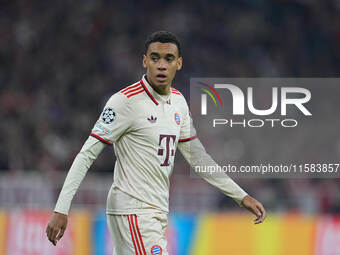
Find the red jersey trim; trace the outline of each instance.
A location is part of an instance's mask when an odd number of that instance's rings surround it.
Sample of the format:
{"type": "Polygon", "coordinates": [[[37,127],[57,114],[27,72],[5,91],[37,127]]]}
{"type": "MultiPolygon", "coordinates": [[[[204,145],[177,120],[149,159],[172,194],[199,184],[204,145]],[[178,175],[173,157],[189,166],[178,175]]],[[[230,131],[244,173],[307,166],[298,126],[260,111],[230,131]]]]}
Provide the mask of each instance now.
{"type": "Polygon", "coordinates": [[[135,88],[123,93],[123,94],[128,95],[132,93],[133,92],[138,91],[136,90],[142,89],[142,86],[137,86],[139,87],[135,88]]]}
{"type": "Polygon", "coordinates": [[[138,235],[142,248],[144,255],[146,255],[146,252],[142,238],[139,228],[137,219],[137,215],[134,215],[136,228],[137,230],[138,235]]]}
{"type": "Polygon", "coordinates": [[[157,105],[159,104],[155,98],[154,98],[145,85],[142,79],[141,81],[140,81],[145,91],[152,101],[157,105]]]}
{"type": "Polygon", "coordinates": [[[140,85],[140,82],[136,83],[138,84],[132,85],[131,85],[121,91],[121,93],[127,92],[126,91],[136,87],[140,85]]]}
{"type": "Polygon", "coordinates": [[[130,221],[132,226],[132,228],[136,241],[137,246],[139,253],[139,254],[143,255],[141,249],[140,240],[138,238],[136,231],[136,227],[133,221],[133,215],[128,216],[130,217],[130,221]]]}
{"type": "Polygon", "coordinates": [[[197,138],[197,135],[193,135],[195,136],[187,137],[189,138],[179,139],[179,142],[186,142],[194,139],[197,138]]]}
{"type": "Polygon", "coordinates": [[[135,236],[133,234],[130,220],[129,215],[125,216],[127,217],[129,225],[130,232],[132,241],[133,241],[134,248],[135,250],[135,254],[138,255],[138,254],[135,242],[135,236]]]}
{"type": "Polygon", "coordinates": [[[141,88],[143,90],[140,90],[134,93],[127,95],[127,98],[129,98],[133,96],[141,93],[145,91],[141,88]]]}
{"type": "Polygon", "coordinates": [[[171,93],[178,95],[182,95],[178,90],[172,87],[171,88],[171,93]]]}
{"type": "Polygon", "coordinates": [[[99,136],[93,133],[91,133],[90,136],[91,136],[98,139],[99,140],[104,143],[110,145],[112,145],[112,143],[108,141],[107,141],[99,136]]]}

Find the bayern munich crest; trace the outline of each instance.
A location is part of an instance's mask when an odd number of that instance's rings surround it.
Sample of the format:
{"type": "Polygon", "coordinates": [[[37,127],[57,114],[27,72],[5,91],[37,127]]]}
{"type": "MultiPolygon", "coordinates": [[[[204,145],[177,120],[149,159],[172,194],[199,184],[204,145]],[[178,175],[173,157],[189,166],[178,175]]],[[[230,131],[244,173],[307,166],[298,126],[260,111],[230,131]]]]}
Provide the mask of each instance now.
{"type": "Polygon", "coordinates": [[[151,250],[151,254],[154,255],[162,255],[162,249],[159,245],[156,245],[152,246],[151,250]]]}
{"type": "Polygon", "coordinates": [[[176,124],[179,125],[180,125],[180,117],[178,113],[175,113],[174,117],[175,119],[176,124]]]}
{"type": "Polygon", "coordinates": [[[102,118],[103,122],[107,124],[111,124],[115,119],[116,118],[116,114],[113,109],[113,108],[108,107],[106,108],[105,108],[102,114],[102,118]]]}

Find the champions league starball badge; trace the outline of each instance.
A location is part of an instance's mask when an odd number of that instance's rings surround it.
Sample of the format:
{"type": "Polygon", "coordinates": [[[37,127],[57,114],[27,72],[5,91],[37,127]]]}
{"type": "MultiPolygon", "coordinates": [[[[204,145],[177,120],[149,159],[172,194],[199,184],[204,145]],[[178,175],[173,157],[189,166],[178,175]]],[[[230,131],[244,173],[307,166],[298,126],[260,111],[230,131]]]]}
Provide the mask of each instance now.
{"type": "Polygon", "coordinates": [[[111,124],[115,119],[116,118],[116,114],[113,109],[114,108],[107,107],[109,108],[105,108],[102,114],[102,118],[103,122],[107,124],[111,124]]]}

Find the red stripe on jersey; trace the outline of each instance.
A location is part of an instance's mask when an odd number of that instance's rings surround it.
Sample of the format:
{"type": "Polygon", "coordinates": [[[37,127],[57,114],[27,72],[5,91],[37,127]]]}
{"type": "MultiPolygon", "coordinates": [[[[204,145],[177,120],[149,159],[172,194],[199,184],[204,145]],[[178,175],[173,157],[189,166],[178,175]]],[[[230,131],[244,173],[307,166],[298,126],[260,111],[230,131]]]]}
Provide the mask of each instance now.
{"type": "Polygon", "coordinates": [[[128,214],[127,216],[129,224],[129,227],[131,236],[135,250],[135,254],[138,255],[137,248],[136,247],[135,240],[133,239],[135,239],[132,231],[130,219],[128,214]]]}
{"type": "Polygon", "coordinates": [[[153,102],[157,105],[159,104],[155,98],[154,98],[145,85],[142,79],[141,82],[141,83],[145,91],[153,102]]]}
{"type": "Polygon", "coordinates": [[[146,255],[146,251],[143,243],[142,237],[139,230],[137,218],[137,215],[134,215],[135,219],[135,222],[138,234],[141,244],[144,254],[146,255]]]}
{"type": "Polygon", "coordinates": [[[123,93],[128,90],[136,87],[140,85],[140,82],[137,83],[137,84],[129,86],[121,91],[121,93],[123,93]]]}
{"type": "Polygon", "coordinates": [[[179,138],[179,142],[186,142],[194,139],[197,138],[197,135],[189,137],[188,138],[180,139],[179,138]]]}
{"type": "Polygon", "coordinates": [[[134,235],[135,236],[138,249],[139,253],[142,254],[140,247],[139,241],[137,236],[133,220],[132,215],[130,215],[130,219],[134,235]]]}
{"type": "Polygon", "coordinates": [[[174,94],[178,95],[182,95],[178,90],[172,87],[171,88],[171,92],[174,94]]]}
{"type": "Polygon", "coordinates": [[[142,88],[142,86],[138,86],[137,88],[131,89],[123,93],[123,94],[127,95],[132,92],[133,92],[142,88]]]}
{"type": "Polygon", "coordinates": [[[144,89],[141,90],[136,92],[128,95],[127,98],[129,98],[133,96],[141,93],[144,92],[144,89]]]}
{"type": "Polygon", "coordinates": [[[93,133],[89,134],[93,137],[97,138],[97,139],[106,144],[111,145],[112,145],[112,143],[108,141],[93,133]]]}

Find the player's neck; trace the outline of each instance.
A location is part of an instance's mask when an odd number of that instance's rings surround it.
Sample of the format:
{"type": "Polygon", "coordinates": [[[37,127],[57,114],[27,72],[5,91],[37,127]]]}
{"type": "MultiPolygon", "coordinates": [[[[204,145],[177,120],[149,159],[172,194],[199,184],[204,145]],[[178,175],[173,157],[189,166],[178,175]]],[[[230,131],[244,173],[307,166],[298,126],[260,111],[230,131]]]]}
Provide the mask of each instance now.
{"type": "Polygon", "coordinates": [[[170,93],[170,85],[167,86],[162,88],[157,87],[150,84],[155,91],[159,94],[163,96],[169,95],[170,93]]]}
{"type": "Polygon", "coordinates": [[[145,78],[149,84],[153,89],[154,90],[159,94],[165,96],[170,94],[170,90],[171,84],[168,85],[163,87],[158,87],[154,85],[148,80],[147,76],[146,75],[145,78]]]}

